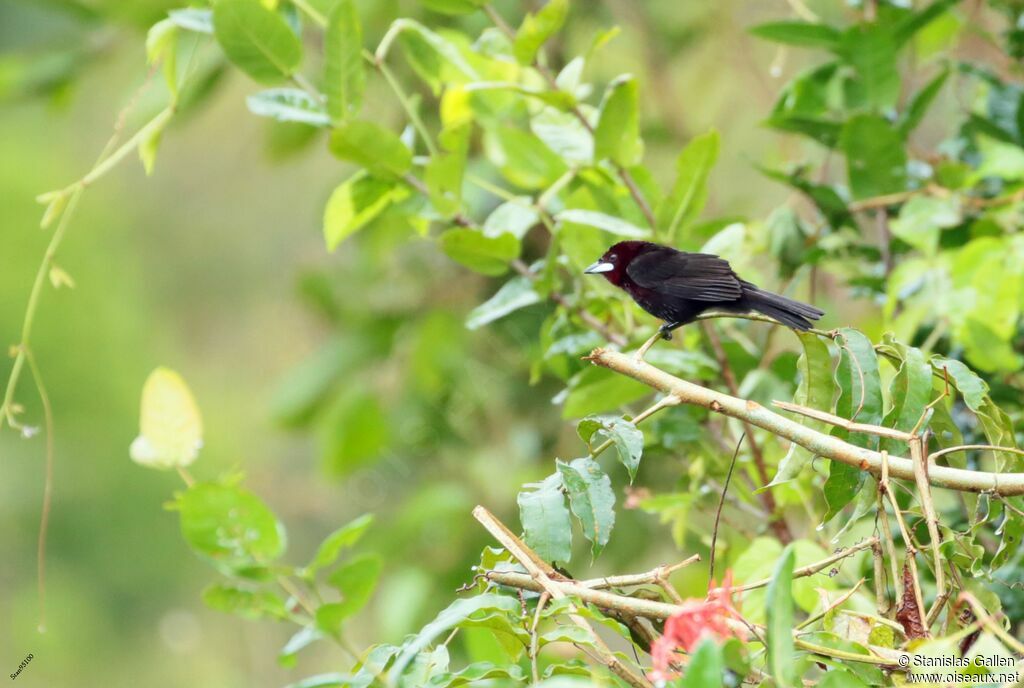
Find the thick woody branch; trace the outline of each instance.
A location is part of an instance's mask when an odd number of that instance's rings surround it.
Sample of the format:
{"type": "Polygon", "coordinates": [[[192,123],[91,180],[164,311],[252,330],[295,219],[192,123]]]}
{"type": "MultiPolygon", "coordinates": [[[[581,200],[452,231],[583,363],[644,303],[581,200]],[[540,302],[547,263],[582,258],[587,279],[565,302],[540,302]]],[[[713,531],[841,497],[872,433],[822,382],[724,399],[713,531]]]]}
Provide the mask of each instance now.
{"type": "MultiPolygon", "coordinates": [[[[588,358],[595,364],[635,379],[662,393],[674,395],[683,403],[701,406],[715,412],[746,422],[799,445],[820,456],[859,468],[876,476],[882,472],[882,458],[879,452],[852,445],[837,438],[817,431],[770,411],[756,402],[717,392],[678,378],[632,356],[601,348],[594,350],[588,358]]],[[[989,492],[1002,496],[1024,495],[1024,474],[1018,473],[1005,474],[967,470],[941,466],[929,466],[927,480],[932,486],[967,492],[989,492]]],[[[915,480],[914,468],[910,459],[899,457],[888,457],[889,474],[896,478],[915,480]]]]}

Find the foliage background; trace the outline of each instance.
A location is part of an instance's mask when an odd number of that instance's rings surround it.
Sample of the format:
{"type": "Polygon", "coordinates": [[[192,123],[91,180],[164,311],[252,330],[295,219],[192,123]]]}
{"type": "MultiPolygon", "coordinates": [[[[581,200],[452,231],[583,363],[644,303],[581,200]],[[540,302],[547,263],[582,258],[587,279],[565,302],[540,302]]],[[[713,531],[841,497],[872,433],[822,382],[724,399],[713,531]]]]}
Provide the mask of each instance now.
{"type": "MultiPolygon", "coordinates": [[[[0,620],[0,670],[35,654],[18,685],[37,686],[280,686],[302,675],[278,666],[274,656],[292,629],[245,623],[198,605],[197,594],[209,579],[208,569],[183,548],[175,517],[157,508],[178,485],[173,475],[141,471],[127,460],[127,447],[136,433],[139,388],[149,369],[170,364],[188,377],[204,414],[207,441],[196,473],[207,476],[240,467],[251,487],[289,524],[289,551],[302,560],[331,528],[369,510],[379,515],[371,546],[386,558],[383,584],[352,635],[358,644],[402,638],[446,605],[488,539],[467,514],[475,502],[512,517],[517,486],[550,472],[551,457],[578,451],[578,439],[550,400],[560,389],[551,379],[529,386],[530,356],[545,309],[532,309],[491,328],[468,332],[464,316],[500,284],[454,266],[431,242],[400,243],[398,233],[376,232],[326,255],[321,234],[321,210],[331,190],[351,172],[318,146],[295,156],[296,129],[251,117],[243,101],[255,86],[232,70],[202,107],[174,121],[152,178],[127,164],[89,193],[58,261],[78,286],[46,293],[34,346],[57,411],[57,476],[49,561],[48,632],[36,634],[35,547],[42,476],[42,443],[0,432],[0,620]],[[324,436],[323,424],[308,424],[293,400],[305,390],[303,371],[325,358],[354,362],[341,372],[333,414],[368,408],[359,437],[324,436]]],[[[628,70],[639,78],[647,165],[667,181],[682,141],[713,126],[722,132],[722,154],[712,174],[707,217],[765,217],[790,196],[754,168],[802,158],[814,145],[760,126],[785,80],[815,58],[799,50],[785,53],[747,34],[750,25],[789,15],[787,4],[740,0],[701,3],[609,1],[573,4],[573,18],[554,44],[555,55],[580,53],[599,29],[617,22],[623,33],[587,67],[596,85],[628,70]]],[[[0,196],[4,229],[0,250],[0,342],[15,342],[30,282],[46,243],[34,195],[80,176],[109,136],[112,117],[140,86],[144,32],[172,3],[2,0],[0,7],[0,196]]],[[[594,573],[643,569],[676,557],[667,525],[639,511],[619,511],[618,538],[595,565],[594,573]]],[[[394,16],[422,16],[429,25],[461,21],[479,31],[484,17],[451,20],[425,13],[416,2],[357,2],[367,35],[379,37],[394,16]]],[[[836,286],[826,277],[826,326],[853,325],[876,337],[882,332],[881,307],[866,300],[830,300],[836,286]]],[[[645,464],[643,485],[667,489],[686,468],[685,456],[645,464]]],[[[363,117],[394,123],[402,117],[381,83],[370,83],[363,117]]],[[[951,134],[941,114],[957,107],[945,99],[917,137],[931,143],[951,134]]],[[[337,669],[333,652],[303,656],[302,674],[337,669]]],[[[986,42],[966,36],[958,49],[964,57],[986,54],[986,42]]],[[[837,13],[836,2],[808,2],[822,16],[837,13]]],[[[522,15],[518,3],[495,3],[506,18],[522,15]]],[[[24,393],[29,418],[40,414],[32,396],[24,393]]],[[[704,580],[695,571],[690,592],[699,592],[704,580]]]]}

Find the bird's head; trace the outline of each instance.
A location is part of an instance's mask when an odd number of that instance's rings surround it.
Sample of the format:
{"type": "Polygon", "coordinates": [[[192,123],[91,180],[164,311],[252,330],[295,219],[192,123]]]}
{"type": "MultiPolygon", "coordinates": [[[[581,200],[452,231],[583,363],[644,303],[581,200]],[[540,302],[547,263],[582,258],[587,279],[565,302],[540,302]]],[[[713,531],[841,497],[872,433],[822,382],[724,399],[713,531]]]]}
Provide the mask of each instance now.
{"type": "Polygon", "coordinates": [[[632,260],[643,253],[657,247],[657,245],[649,242],[641,241],[626,241],[613,244],[599,259],[584,270],[584,274],[601,274],[610,282],[617,286],[621,285],[626,276],[626,269],[632,260]]]}

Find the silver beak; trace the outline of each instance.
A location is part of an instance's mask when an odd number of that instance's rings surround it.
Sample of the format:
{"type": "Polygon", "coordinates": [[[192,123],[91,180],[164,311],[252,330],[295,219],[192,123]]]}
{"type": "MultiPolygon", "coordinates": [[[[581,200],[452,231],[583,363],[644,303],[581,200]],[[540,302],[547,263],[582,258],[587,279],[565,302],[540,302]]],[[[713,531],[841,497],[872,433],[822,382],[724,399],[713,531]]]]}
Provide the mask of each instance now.
{"type": "Polygon", "coordinates": [[[614,264],[609,262],[603,262],[599,260],[589,266],[584,270],[584,274],[597,274],[609,272],[615,269],[614,264]]]}

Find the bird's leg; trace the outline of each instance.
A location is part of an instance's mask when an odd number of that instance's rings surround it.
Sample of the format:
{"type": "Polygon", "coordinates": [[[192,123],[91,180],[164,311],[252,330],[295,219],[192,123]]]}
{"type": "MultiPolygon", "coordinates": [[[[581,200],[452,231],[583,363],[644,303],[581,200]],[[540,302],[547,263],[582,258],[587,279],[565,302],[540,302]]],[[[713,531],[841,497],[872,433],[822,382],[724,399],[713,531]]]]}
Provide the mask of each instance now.
{"type": "Polygon", "coordinates": [[[660,337],[667,341],[671,340],[673,331],[684,324],[683,322],[679,321],[665,322],[658,330],[660,337]]]}

